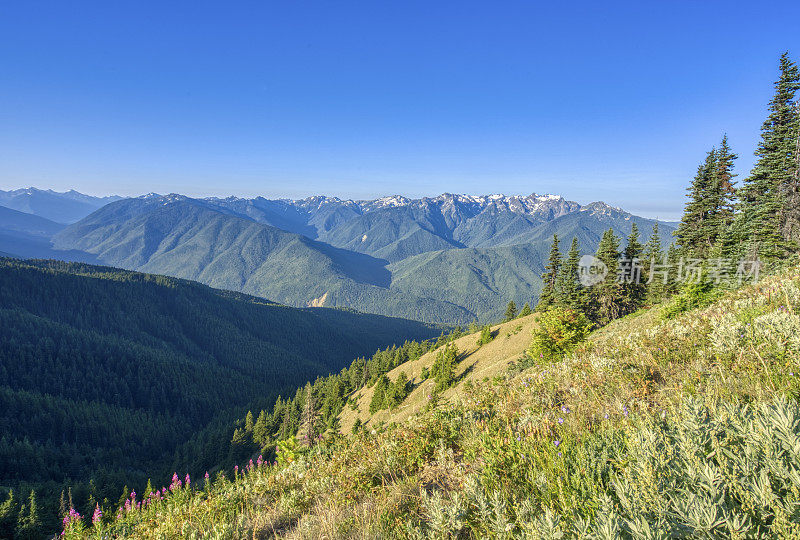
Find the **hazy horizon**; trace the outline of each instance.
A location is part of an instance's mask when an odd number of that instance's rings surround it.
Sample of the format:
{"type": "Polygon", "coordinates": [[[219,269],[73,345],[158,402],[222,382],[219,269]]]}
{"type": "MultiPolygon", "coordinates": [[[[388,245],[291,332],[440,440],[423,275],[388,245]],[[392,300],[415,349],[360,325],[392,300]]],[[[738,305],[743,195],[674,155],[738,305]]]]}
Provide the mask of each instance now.
{"type": "Polygon", "coordinates": [[[60,190],[41,186],[31,186],[5,187],[0,183],[0,190],[8,192],[17,190],[34,189],[59,193],[65,193],[69,191],[75,191],[82,194],[100,198],[117,196],[125,198],[135,198],[154,193],[161,196],[177,194],[197,199],[212,198],[223,198],[234,197],[248,199],[259,197],[272,200],[301,200],[317,196],[321,196],[354,201],[369,201],[396,196],[400,196],[409,199],[416,200],[425,198],[432,199],[447,194],[465,196],[491,196],[496,195],[506,197],[527,197],[532,195],[543,196],[553,195],[561,197],[568,201],[576,202],[583,206],[596,202],[602,202],[639,216],[668,222],[680,220],[680,210],[673,218],[666,215],[648,215],[644,213],[637,213],[621,206],[602,199],[579,201],[559,193],[532,192],[526,193],[467,193],[445,192],[434,194],[410,195],[403,193],[389,193],[368,197],[351,197],[328,193],[313,193],[308,195],[291,197],[278,195],[250,194],[245,195],[239,194],[217,195],[198,193],[164,192],[146,191],[139,193],[122,194],[118,193],[93,193],[72,188],[60,190]]]}

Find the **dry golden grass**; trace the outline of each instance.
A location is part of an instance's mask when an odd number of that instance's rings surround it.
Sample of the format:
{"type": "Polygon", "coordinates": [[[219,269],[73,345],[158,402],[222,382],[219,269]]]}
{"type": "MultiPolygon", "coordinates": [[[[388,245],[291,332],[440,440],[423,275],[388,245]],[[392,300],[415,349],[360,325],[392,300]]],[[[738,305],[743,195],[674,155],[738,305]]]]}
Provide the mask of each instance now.
{"type": "MultiPolygon", "coordinates": [[[[455,371],[457,382],[454,386],[442,393],[442,397],[451,401],[459,398],[462,385],[468,380],[477,381],[493,377],[504,372],[512,362],[519,360],[530,343],[530,337],[538,314],[533,314],[491,327],[495,339],[489,343],[479,347],[478,342],[480,332],[461,337],[454,342],[459,352],[459,361],[455,371]]],[[[349,433],[358,418],[367,426],[382,422],[397,422],[402,421],[421,411],[427,402],[434,386],[433,380],[421,381],[421,375],[424,369],[432,367],[439,348],[424,355],[417,360],[403,364],[388,373],[389,380],[395,381],[401,372],[405,372],[414,388],[410,395],[394,410],[382,410],[370,415],[369,408],[375,388],[364,388],[355,393],[358,408],[354,411],[348,404],[340,415],[340,424],[342,433],[349,433]]]]}

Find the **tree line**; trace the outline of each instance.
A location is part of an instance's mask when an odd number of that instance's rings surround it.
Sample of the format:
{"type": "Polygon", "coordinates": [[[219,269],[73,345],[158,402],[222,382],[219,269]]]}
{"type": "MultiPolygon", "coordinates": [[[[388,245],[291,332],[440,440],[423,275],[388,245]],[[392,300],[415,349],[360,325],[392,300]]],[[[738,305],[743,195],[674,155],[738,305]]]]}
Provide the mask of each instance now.
{"type": "Polygon", "coordinates": [[[800,250],[800,101],[796,98],[800,85],[800,71],[785,52],[779,59],[779,73],[755,154],[757,162],[740,187],[736,185],[735,161],[739,157],[730,147],[727,136],[723,135],[719,145],[708,151],[687,191],[687,200],[681,221],[668,248],[663,250],[657,222],[645,244],[641,243],[639,230],[634,222],[624,246],[611,228],[603,234],[594,255],[607,273],[604,279],[591,284],[591,276],[580,276],[581,247],[574,237],[566,256],[562,256],[559,238],[555,235],[542,279],[543,285],[537,311],[563,308],[582,312],[597,326],[633,312],[645,305],[657,303],[681,291],[705,291],[742,277],[751,279],[759,269],[779,265],[800,250]]]}

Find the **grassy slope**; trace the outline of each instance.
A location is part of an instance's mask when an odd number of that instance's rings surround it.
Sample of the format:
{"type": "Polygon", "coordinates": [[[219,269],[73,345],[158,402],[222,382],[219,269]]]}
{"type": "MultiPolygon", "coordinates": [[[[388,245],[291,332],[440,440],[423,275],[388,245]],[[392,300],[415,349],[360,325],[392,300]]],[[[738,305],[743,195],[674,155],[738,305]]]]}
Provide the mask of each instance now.
{"type": "Polygon", "coordinates": [[[259,467],[234,481],[219,478],[197,493],[183,489],[150,503],[146,510],[127,513],[110,525],[116,533],[149,536],[218,532],[229,536],[363,538],[404,536],[442,538],[458,535],[470,537],[546,537],[546,532],[561,532],[572,538],[607,529],[611,538],[619,532],[648,529],[680,536],[734,536],[736,526],[754,537],[800,535],[796,522],[800,517],[800,411],[796,401],[800,391],[800,268],[728,294],[714,304],[663,322],[657,309],[635,314],[598,331],[567,360],[465,386],[456,396],[402,422],[344,437],[331,434],[313,449],[284,452],[282,465],[259,467]]]}
{"type": "MultiPolygon", "coordinates": [[[[457,399],[467,381],[479,381],[487,377],[492,377],[506,370],[511,363],[519,360],[530,343],[530,335],[537,316],[535,314],[491,327],[495,340],[482,346],[477,345],[479,333],[466,335],[454,341],[459,353],[459,362],[455,370],[457,383],[441,395],[447,399],[457,399]]],[[[367,425],[373,425],[380,422],[395,422],[404,420],[422,410],[427,403],[434,386],[433,379],[421,380],[423,368],[432,368],[438,349],[425,354],[417,360],[402,364],[387,374],[392,383],[404,371],[415,388],[397,409],[377,411],[374,415],[369,415],[369,407],[374,391],[374,387],[364,388],[354,396],[357,400],[357,411],[347,405],[340,416],[340,424],[342,433],[349,433],[357,418],[367,425]]]]}

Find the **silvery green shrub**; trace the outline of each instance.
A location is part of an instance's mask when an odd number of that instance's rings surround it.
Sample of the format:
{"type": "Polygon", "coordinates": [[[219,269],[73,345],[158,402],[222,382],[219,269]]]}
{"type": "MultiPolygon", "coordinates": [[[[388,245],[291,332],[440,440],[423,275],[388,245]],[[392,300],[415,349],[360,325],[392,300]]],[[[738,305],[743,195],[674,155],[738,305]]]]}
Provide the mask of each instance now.
{"type": "Polygon", "coordinates": [[[641,417],[621,431],[625,444],[614,447],[610,456],[597,446],[586,445],[597,459],[618,463],[608,483],[592,501],[586,501],[574,515],[559,515],[541,500],[530,497],[521,500],[486,491],[477,476],[471,477],[458,495],[442,493],[422,494],[423,519],[408,529],[416,537],[441,538],[446,536],[508,538],[781,538],[800,537],[800,408],[796,402],[778,396],[774,401],[757,405],[704,403],[701,399],[687,399],[678,411],[663,417],[641,417]]]}

